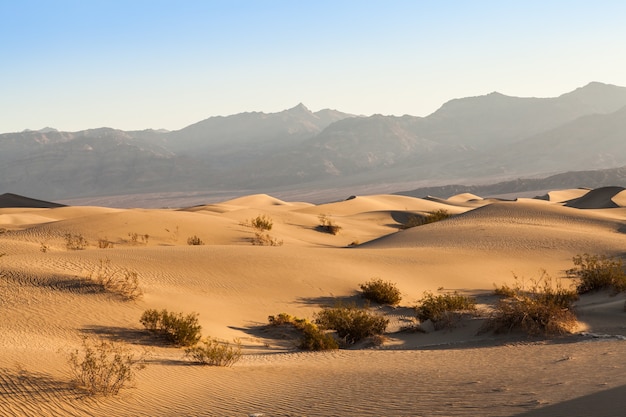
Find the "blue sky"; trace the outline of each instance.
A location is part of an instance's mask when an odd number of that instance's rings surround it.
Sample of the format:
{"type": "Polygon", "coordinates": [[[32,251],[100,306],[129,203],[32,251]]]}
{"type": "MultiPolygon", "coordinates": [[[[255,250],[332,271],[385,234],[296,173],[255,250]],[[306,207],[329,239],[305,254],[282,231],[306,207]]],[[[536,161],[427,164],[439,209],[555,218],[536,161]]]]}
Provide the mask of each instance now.
{"type": "Polygon", "coordinates": [[[208,117],[250,111],[276,112],[303,103],[313,111],[328,107],[356,114],[429,115],[449,99],[498,92],[509,95],[546,97],[557,96],[595,80],[626,87],[626,1],[529,0],[467,1],[225,0],[0,0],[0,132],[11,132],[48,126],[71,131],[106,126],[128,130],[150,128],[179,129],[208,117]]]}

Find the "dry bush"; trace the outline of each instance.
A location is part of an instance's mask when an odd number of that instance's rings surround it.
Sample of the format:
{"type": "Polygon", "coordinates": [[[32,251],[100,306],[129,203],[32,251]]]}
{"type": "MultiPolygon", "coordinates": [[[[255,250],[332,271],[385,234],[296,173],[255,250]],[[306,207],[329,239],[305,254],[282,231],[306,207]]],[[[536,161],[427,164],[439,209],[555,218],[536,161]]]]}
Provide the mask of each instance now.
{"type": "Polygon", "coordinates": [[[128,348],[120,344],[102,340],[94,341],[83,338],[82,349],[77,349],[69,354],[68,362],[72,379],[78,386],[84,389],[91,395],[102,395],[106,396],[118,394],[121,389],[130,385],[134,380],[136,372],[145,368],[146,353],[137,358],[128,348]]]}
{"type": "Polygon", "coordinates": [[[295,317],[285,313],[281,313],[276,316],[269,316],[268,318],[269,324],[275,326],[288,325],[292,326],[301,332],[301,338],[297,348],[305,350],[316,351],[338,349],[339,346],[336,340],[327,332],[319,328],[316,324],[311,322],[308,320],[295,317]]]}
{"type": "Polygon", "coordinates": [[[616,292],[621,292],[626,290],[626,276],[622,259],[609,257],[602,255],[591,255],[586,253],[582,255],[577,255],[573,257],[573,262],[575,267],[567,271],[568,276],[578,279],[577,291],[582,294],[588,292],[605,288],[609,288],[616,292]]]}
{"type": "Polygon", "coordinates": [[[335,235],[337,235],[341,229],[341,227],[335,224],[334,221],[325,214],[320,214],[318,217],[320,224],[317,228],[321,231],[335,235]]]}
{"type": "Polygon", "coordinates": [[[199,364],[213,366],[223,366],[227,367],[231,366],[242,357],[241,342],[235,339],[233,344],[208,337],[194,346],[186,348],[185,354],[188,359],[199,364]]]}
{"type": "Polygon", "coordinates": [[[269,216],[265,215],[258,215],[257,217],[248,221],[248,224],[255,229],[259,231],[270,231],[273,226],[273,220],[269,216]]]}
{"type": "Polygon", "coordinates": [[[140,234],[133,232],[129,232],[128,235],[130,239],[131,244],[136,245],[140,244],[147,245],[149,240],[149,235],[147,234],[140,234]]]}
{"type": "Polygon", "coordinates": [[[67,250],[85,250],[88,245],[87,240],[80,234],[76,234],[66,233],[64,236],[67,250]]]}
{"type": "Polygon", "coordinates": [[[339,306],[331,308],[324,308],[316,314],[315,323],[321,330],[334,330],[345,345],[351,345],[370,336],[379,335],[384,333],[387,327],[389,320],[379,315],[371,313],[365,309],[358,308],[353,304],[348,306],[339,306]]]}
{"type": "Polygon", "coordinates": [[[187,239],[187,244],[196,246],[197,245],[204,245],[204,243],[198,236],[194,235],[187,239]]]}
{"type": "Polygon", "coordinates": [[[473,314],[476,310],[476,302],[472,297],[464,296],[457,293],[434,295],[432,292],[426,291],[423,296],[418,302],[416,309],[417,316],[420,321],[432,320],[436,330],[437,329],[452,327],[460,317],[465,314],[473,314]]]}
{"type": "Polygon", "coordinates": [[[255,236],[251,240],[251,244],[259,246],[283,246],[283,241],[275,238],[267,233],[255,232],[255,236]]]}
{"type": "Polygon", "coordinates": [[[368,300],[381,304],[397,305],[401,300],[401,294],[395,283],[384,281],[379,278],[377,279],[373,279],[363,284],[359,284],[362,291],[362,297],[368,300]]]}
{"type": "Polygon", "coordinates": [[[137,300],[144,294],[139,285],[138,272],[125,268],[116,268],[111,265],[110,259],[105,259],[100,259],[98,264],[89,274],[87,279],[99,285],[105,291],[115,293],[127,300],[137,300]]]}
{"type": "Polygon", "coordinates": [[[140,319],[141,324],[149,331],[162,335],[169,341],[179,346],[183,346],[188,347],[196,345],[201,339],[201,327],[198,321],[198,313],[190,313],[185,316],[181,313],[172,313],[164,309],[160,311],[153,309],[145,310],[140,319]]]}
{"type": "Polygon", "coordinates": [[[98,248],[103,249],[110,249],[114,247],[114,246],[113,242],[111,242],[106,238],[102,238],[98,239],[98,248]]]}
{"type": "Polygon", "coordinates": [[[516,284],[512,287],[507,287],[506,294],[513,294],[500,300],[496,306],[495,310],[486,322],[483,330],[492,330],[496,332],[506,332],[516,329],[520,329],[531,336],[544,335],[558,335],[568,333],[576,326],[576,318],[572,310],[572,303],[579,298],[576,290],[565,288],[560,280],[554,282],[545,272],[539,279],[532,279],[527,286],[516,277],[516,284]]]}

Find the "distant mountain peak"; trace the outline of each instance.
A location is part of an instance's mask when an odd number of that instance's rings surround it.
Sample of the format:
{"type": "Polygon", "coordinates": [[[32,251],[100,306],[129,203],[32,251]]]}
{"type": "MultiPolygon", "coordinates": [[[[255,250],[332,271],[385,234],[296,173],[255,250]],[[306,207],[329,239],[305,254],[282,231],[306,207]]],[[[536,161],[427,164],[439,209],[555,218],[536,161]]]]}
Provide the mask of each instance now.
{"type": "Polygon", "coordinates": [[[289,112],[299,112],[312,113],[304,104],[300,102],[296,106],[292,108],[287,110],[289,112]]]}

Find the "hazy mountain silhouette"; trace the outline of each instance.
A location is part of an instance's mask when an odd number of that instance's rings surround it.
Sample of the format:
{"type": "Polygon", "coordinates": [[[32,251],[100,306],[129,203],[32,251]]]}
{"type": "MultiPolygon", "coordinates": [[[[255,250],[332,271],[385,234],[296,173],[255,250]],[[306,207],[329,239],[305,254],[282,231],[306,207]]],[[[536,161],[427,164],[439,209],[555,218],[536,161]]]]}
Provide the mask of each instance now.
{"type": "Polygon", "coordinates": [[[311,189],[343,189],[349,196],[351,187],[376,189],[414,182],[426,183],[495,182],[500,179],[554,174],[567,171],[615,168],[626,164],[626,88],[594,82],[555,98],[517,98],[496,93],[452,100],[427,117],[377,115],[360,117],[333,110],[310,111],[302,104],[278,113],[253,112],[209,118],[177,131],[126,131],[104,128],[73,132],[59,132],[51,128],[0,135],[0,192],[12,192],[54,200],[88,196],[191,191],[244,193],[287,190],[304,195],[311,189]]]}

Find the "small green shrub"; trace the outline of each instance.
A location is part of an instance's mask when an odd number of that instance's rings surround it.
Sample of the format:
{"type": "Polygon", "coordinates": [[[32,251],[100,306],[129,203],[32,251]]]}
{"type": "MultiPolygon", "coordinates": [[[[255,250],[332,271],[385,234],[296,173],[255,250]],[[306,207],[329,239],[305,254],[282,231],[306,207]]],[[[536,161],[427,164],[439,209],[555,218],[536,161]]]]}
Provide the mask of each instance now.
{"type": "Polygon", "coordinates": [[[456,292],[436,295],[428,291],[424,293],[422,300],[418,301],[416,309],[417,316],[420,321],[432,320],[436,330],[439,329],[453,326],[459,317],[464,314],[476,312],[476,301],[471,297],[461,295],[456,292]]]}
{"type": "Polygon", "coordinates": [[[249,222],[251,226],[255,229],[259,231],[269,231],[272,229],[273,225],[273,221],[269,216],[265,215],[259,215],[255,218],[250,220],[249,222]]]}
{"type": "Polygon", "coordinates": [[[318,218],[320,222],[320,225],[318,225],[318,230],[323,231],[321,232],[329,233],[333,235],[337,235],[341,229],[341,227],[335,224],[333,220],[329,218],[326,214],[319,214],[318,218]]]}
{"type": "Polygon", "coordinates": [[[448,218],[452,216],[447,210],[443,209],[439,209],[432,212],[424,216],[422,216],[415,214],[410,214],[407,220],[401,227],[403,229],[407,229],[423,225],[440,221],[448,218]]]}
{"type": "Polygon", "coordinates": [[[336,349],[340,348],[337,342],[332,336],[332,335],[321,329],[314,323],[313,323],[308,320],[295,317],[285,313],[281,313],[276,316],[269,316],[268,320],[271,326],[290,325],[292,326],[301,332],[301,338],[297,348],[305,350],[315,351],[336,349]]]}
{"type": "Polygon", "coordinates": [[[231,366],[242,357],[241,344],[240,340],[235,340],[233,344],[208,337],[199,342],[197,345],[186,348],[185,353],[186,357],[192,361],[203,365],[216,366],[223,366],[227,367],[231,366]]]}
{"type": "Polygon", "coordinates": [[[195,246],[204,245],[204,243],[198,236],[194,235],[187,239],[187,244],[195,246]]]}
{"type": "Polygon", "coordinates": [[[582,294],[583,293],[606,288],[610,288],[617,292],[621,292],[626,290],[626,276],[623,263],[621,259],[604,256],[585,254],[581,255],[577,255],[573,257],[573,262],[575,267],[567,271],[568,276],[578,279],[577,291],[582,294]]]}
{"type": "Polygon", "coordinates": [[[373,314],[366,310],[358,308],[353,305],[348,306],[341,306],[330,308],[325,308],[316,314],[315,323],[323,330],[332,330],[336,331],[339,338],[343,340],[346,345],[351,345],[370,336],[383,334],[387,327],[389,320],[379,315],[373,314]]]}
{"type": "Polygon", "coordinates": [[[373,279],[363,284],[359,284],[362,291],[362,297],[368,300],[381,304],[397,305],[401,300],[401,293],[394,283],[381,280],[383,279],[373,279]]]}
{"type": "Polygon", "coordinates": [[[530,335],[558,335],[570,332],[576,326],[576,318],[572,310],[572,303],[579,298],[576,291],[564,287],[560,280],[553,284],[552,279],[544,274],[540,279],[530,281],[528,288],[516,278],[516,286],[508,287],[506,292],[512,294],[500,300],[485,325],[484,330],[493,330],[497,332],[506,332],[516,329],[520,329],[530,335]]]}
{"type": "Polygon", "coordinates": [[[198,322],[198,313],[190,313],[185,316],[181,313],[174,313],[169,312],[165,309],[158,311],[154,309],[144,311],[140,319],[141,324],[148,330],[162,335],[168,340],[176,345],[188,347],[193,346],[199,342],[201,338],[201,327],[198,322]]]}
{"type": "Polygon", "coordinates": [[[128,348],[120,344],[102,340],[95,342],[84,337],[81,350],[77,349],[69,354],[68,362],[72,379],[76,384],[84,389],[91,395],[102,395],[106,396],[118,394],[120,390],[133,382],[136,372],[145,368],[145,354],[137,358],[128,348]]]}
{"type": "Polygon", "coordinates": [[[74,234],[68,233],[64,235],[67,250],[84,250],[88,245],[87,240],[80,234],[74,234]]]}

